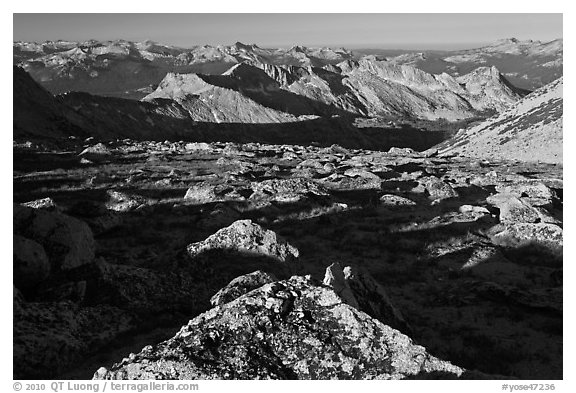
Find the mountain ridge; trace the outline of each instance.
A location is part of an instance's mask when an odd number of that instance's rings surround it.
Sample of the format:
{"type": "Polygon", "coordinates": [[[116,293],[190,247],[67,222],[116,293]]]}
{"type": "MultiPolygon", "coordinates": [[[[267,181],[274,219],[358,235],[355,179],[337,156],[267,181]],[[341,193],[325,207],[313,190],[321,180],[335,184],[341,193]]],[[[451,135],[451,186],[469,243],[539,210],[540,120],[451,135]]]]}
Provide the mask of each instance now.
{"type": "MultiPolygon", "coordinates": [[[[138,93],[138,89],[158,84],[168,72],[189,73],[220,74],[235,64],[245,62],[252,64],[263,63],[275,65],[325,67],[349,60],[361,60],[364,51],[341,48],[294,46],[290,48],[262,48],[255,44],[236,43],[231,45],[197,45],[187,48],[161,44],[152,41],[134,42],[120,39],[112,41],[101,41],[91,40],[82,42],[60,41],[48,41],[43,43],[13,42],[13,63],[22,66],[50,91],[55,94],[71,91],[78,91],[140,99],[147,94],[138,93]]],[[[378,50],[372,50],[367,54],[377,60],[385,59],[394,63],[412,65],[429,73],[440,74],[445,72],[455,77],[468,73],[479,66],[496,66],[517,86],[532,90],[560,76],[562,65],[562,38],[546,43],[535,41],[500,42],[480,48],[456,51],[430,51],[426,52],[378,50]],[[393,57],[386,53],[397,53],[393,57]],[[387,54],[381,57],[380,52],[387,54]]]]}
{"type": "Polygon", "coordinates": [[[535,91],[513,105],[510,109],[471,128],[462,130],[453,138],[441,144],[438,148],[441,154],[454,154],[491,159],[514,159],[522,161],[539,161],[549,163],[563,164],[563,139],[562,135],[563,107],[563,76],[555,81],[535,91]]]}
{"type": "MultiPolygon", "coordinates": [[[[372,61],[362,60],[356,63],[337,63],[334,73],[325,68],[263,65],[254,66],[247,63],[235,65],[221,75],[179,74],[168,74],[153,93],[149,94],[144,100],[157,97],[174,99],[181,103],[192,96],[198,96],[203,103],[209,101],[214,108],[231,107],[230,103],[223,102],[221,98],[214,96],[213,91],[221,92],[220,88],[232,90],[266,107],[296,115],[324,116],[338,114],[408,117],[433,120],[443,118],[454,120],[469,118],[482,111],[501,111],[521,97],[522,92],[515,88],[493,67],[488,74],[481,72],[464,81],[476,89],[470,93],[463,84],[447,74],[433,75],[407,65],[396,65],[383,61],[372,61]]],[[[283,121],[279,116],[273,116],[279,121],[283,121]]]]}

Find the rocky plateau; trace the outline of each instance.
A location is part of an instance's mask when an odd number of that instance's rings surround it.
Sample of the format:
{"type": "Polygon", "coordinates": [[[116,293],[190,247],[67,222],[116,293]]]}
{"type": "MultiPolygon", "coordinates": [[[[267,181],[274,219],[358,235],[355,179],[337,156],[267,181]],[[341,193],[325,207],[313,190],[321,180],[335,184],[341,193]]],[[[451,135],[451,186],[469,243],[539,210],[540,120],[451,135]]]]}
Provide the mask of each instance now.
{"type": "Polygon", "coordinates": [[[154,378],[498,378],[562,378],[562,168],[558,165],[434,156],[405,149],[393,149],[389,152],[313,146],[219,143],[156,142],[122,140],[57,151],[26,145],[15,145],[14,200],[14,378],[154,378]]]}

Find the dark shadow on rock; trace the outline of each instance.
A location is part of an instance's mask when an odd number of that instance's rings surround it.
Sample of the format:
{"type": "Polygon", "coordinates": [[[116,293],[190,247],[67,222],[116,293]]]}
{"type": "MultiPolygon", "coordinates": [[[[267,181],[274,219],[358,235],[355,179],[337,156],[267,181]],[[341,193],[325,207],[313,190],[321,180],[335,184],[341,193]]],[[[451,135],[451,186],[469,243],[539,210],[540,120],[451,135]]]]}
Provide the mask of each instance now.
{"type": "Polygon", "coordinates": [[[355,115],[343,114],[293,122],[279,123],[219,123],[194,121],[185,109],[172,100],[157,100],[153,103],[121,99],[92,96],[86,93],[74,93],[61,98],[61,104],[69,114],[70,121],[83,133],[77,133],[81,139],[74,141],[39,135],[23,131],[15,135],[15,140],[45,143],[67,146],[75,144],[81,147],[83,138],[93,136],[96,140],[105,141],[128,138],[135,140],[223,142],[285,144],[308,145],[314,143],[325,147],[335,144],[348,148],[362,148],[386,151],[393,147],[409,147],[419,151],[425,150],[447,139],[446,133],[438,131],[426,131],[415,128],[359,128],[354,125],[355,115]],[[179,116],[166,115],[166,113],[179,112],[179,116]]]}
{"type": "Polygon", "coordinates": [[[527,266],[539,266],[553,268],[561,268],[563,265],[563,257],[562,250],[556,250],[552,249],[548,246],[540,244],[535,241],[533,241],[519,246],[507,247],[502,247],[503,254],[510,260],[518,265],[527,266]]]}
{"type": "MultiPolygon", "coordinates": [[[[120,309],[133,320],[133,327],[128,331],[117,336],[112,336],[109,342],[100,342],[89,346],[87,351],[69,354],[70,363],[56,368],[51,364],[38,364],[34,375],[25,375],[18,370],[14,370],[19,379],[58,378],[61,372],[76,378],[86,378],[94,373],[95,369],[80,370],[74,365],[81,360],[92,367],[96,363],[89,360],[96,356],[101,365],[109,366],[116,361],[120,347],[133,348],[136,342],[142,346],[156,343],[148,341],[151,335],[160,340],[168,338],[191,318],[211,308],[210,297],[236,277],[257,270],[261,270],[273,273],[280,279],[289,278],[294,272],[302,270],[301,265],[282,263],[270,257],[228,250],[224,252],[212,250],[193,260],[183,254],[177,267],[166,270],[97,263],[82,266],[53,276],[38,288],[38,298],[29,300],[39,303],[61,302],[66,301],[75,303],[80,309],[107,305],[120,309]],[[77,283],[83,283],[85,289],[80,299],[74,294],[67,295],[62,289],[77,283]],[[160,330],[167,332],[159,335],[160,330]],[[132,338],[127,341],[123,341],[128,337],[132,338]]],[[[94,329],[102,329],[106,326],[94,326],[94,329]]],[[[18,328],[13,339],[18,340],[18,328]]],[[[45,340],[51,340],[51,335],[46,335],[45,340]]],[[[19,323],[16,315],[15,326],[19,323]]],[[[65,333],[75,335],[74,331],[65,333]]]]}

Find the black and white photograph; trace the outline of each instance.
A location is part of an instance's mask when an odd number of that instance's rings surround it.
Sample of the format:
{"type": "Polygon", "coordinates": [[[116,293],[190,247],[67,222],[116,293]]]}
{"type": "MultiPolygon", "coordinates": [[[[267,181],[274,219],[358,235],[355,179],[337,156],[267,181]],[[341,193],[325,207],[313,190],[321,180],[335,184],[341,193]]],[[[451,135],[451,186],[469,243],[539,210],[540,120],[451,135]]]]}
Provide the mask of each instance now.
{"type": "Polygon", "coordinates": [[[41,390],[25,381],[42,380],[46,391],[102,391],[114,380],[190,380],[177,386],[150,382],[153,389],[201,390],[205,380],[466,380],[498,380],[488,392],[524,390],[559,391],[564,372],[563,254],[563,12],[525,13],[521,6],[514,13],[416,12],[306,12],[306,8],[289,12],[190,12],[190,4],[182,13],[118,13],[16,12],[12,14],[12,147],[5,153],[12,166],[12,382],[7,390],[41,390]],[[68,381],[56,390],[50,381],[68,381]]]}

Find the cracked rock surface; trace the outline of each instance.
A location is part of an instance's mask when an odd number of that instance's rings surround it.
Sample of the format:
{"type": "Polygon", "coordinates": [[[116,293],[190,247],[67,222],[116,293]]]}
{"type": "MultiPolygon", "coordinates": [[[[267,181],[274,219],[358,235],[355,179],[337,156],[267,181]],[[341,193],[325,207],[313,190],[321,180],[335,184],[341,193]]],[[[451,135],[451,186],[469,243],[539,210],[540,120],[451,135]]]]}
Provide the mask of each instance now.
{"type": "Polygon", "coordinates": [[[357,379],[400,379],[414,377],[424,374],[455,378],[461,376],[465,370],[431,355],[422,347],[414,344],[410,338],[346,304],[331,288],[319,285],[301,277],[292,277],[291,279],[268,284],[233,301],[212,309],[193,319],[172,338],[157,345],[147,346],[139,354],[132,354],[109,369],[101,368],[94,374],[96,379],[357,379]]]}

